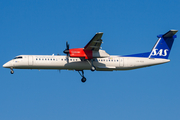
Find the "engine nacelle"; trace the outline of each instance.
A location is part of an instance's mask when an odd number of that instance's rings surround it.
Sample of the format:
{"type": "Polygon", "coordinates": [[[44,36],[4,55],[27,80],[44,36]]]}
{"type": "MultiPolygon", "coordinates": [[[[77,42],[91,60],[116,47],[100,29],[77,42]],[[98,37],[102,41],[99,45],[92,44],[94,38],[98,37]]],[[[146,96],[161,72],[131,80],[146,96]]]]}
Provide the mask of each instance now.
{"type": "Polygon", "coordinates": [[[74,49],[70,49],[69,51],[70,57],[84,57],[86,59],[92,59],[93,58],[92,53],[92,51],[90,50],[85,50],[82,48],[76,48],[74,49]]]}
{"type": "Polygon", "coordinates": [[[77,48],[73,49],[70,49],[69,51],[70,57],[82,57],[86,59],[90,59],[97,58],[99,58],[111,56],[103,50],[96,51],[88,50],[84,50],[84,48],[77,48]]]}

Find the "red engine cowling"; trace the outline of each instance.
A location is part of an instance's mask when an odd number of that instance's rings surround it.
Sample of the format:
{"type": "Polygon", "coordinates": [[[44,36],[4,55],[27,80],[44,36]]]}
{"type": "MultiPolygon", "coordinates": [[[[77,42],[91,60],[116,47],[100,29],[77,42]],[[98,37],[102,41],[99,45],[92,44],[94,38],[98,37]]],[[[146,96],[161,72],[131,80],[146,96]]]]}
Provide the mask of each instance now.
{"type": "Polygon", "coordinates": [[[84,57],[86,59],[92,59],[93,58],[92,51],[90,50],[85,50],[82,48],[77,48],[73,49],[69,49],[70,58],[71,57],[84,57]]]}

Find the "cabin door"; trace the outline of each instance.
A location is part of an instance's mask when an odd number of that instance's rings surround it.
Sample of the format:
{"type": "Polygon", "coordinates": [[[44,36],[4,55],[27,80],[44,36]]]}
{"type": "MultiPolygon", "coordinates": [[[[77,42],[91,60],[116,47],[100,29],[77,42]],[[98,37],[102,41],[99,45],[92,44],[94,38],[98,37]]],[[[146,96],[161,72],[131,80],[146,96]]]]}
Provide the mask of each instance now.
{"type": "Polygon", "coordinates": [[[120,63],[119,61],[119,66],[122,67],[124,66],[124,60],[121,56],[119,59],[120,63]]]}
{"type": "Polygon", "coordinates": [[[31,66],[33,65],[33,56],[28,56],[28,65],[31,66]]]}

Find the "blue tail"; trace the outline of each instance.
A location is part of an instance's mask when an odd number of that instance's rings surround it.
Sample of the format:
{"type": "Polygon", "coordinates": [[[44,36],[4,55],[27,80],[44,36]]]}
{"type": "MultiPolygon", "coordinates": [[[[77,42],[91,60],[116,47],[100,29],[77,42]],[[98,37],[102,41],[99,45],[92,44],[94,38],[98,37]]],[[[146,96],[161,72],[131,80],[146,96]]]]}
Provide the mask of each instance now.
{"type": "Polygon", "coordinates": [[[163,35],[158,35],[157,37],[159,38],[152,50],[149,55],[149,58],[161,58],[168,59],[168,57],[170,53],[174,40],[177,36],[175,35],[177,31],[178,30],[171,30],[169,31],[163,35]]]}

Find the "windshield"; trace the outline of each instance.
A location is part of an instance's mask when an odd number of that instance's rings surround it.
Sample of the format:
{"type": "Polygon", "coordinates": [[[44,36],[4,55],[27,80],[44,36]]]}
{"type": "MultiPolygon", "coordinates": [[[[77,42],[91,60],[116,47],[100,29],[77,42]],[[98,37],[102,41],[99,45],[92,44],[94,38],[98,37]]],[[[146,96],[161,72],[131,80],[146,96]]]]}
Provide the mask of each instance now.
{"type": "Polygon", "coordinates": [[[18,56],[14,58],[12,59],[22,59],[24,57],[20,56],[18,56]]]}

